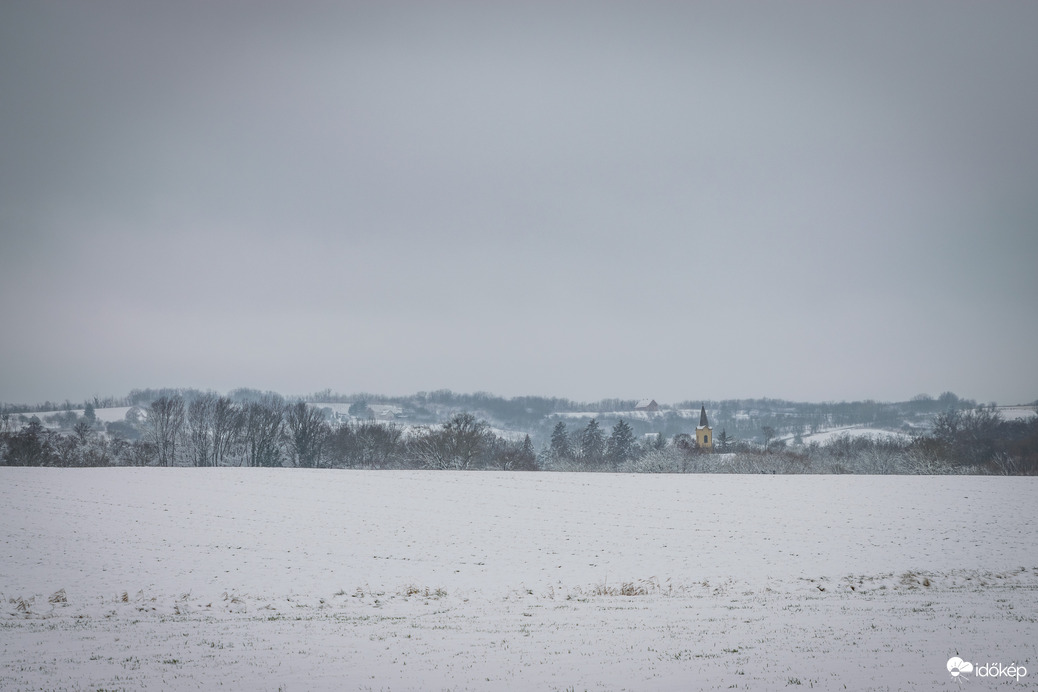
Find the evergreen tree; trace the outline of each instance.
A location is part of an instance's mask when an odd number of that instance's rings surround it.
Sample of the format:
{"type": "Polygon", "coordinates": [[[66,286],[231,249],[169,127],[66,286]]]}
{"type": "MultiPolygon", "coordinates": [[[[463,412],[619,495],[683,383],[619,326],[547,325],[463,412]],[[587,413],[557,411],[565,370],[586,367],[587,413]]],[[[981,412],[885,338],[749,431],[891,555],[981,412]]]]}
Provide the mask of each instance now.
{"type": "Polygon", "coordinates": [[[724,428],[721,432],[717,437],[718,445],[721,451],[727,451],[734,442],[734,438],[727,435],[727,434],[724,428]]]}
{"type": "Polygon", "coordinates": [[[361,399],[351,404],[348,409],[349,415],[354,418],[369,419],[373,417],[373,412],[368,405],[366,400],[361,399]]]}
{"type": "Polygon", "coordinates": [[[629,424],[621,419],[615,424],[607,441],[606,450],[606,455],[613,467],[614,471],[619,469],[621,465],[636,455],[636,443],[634,434],[629,424]]]}
{"type": "Polygon", "coordinates": [[[538,470],[536,455],[530,436],[526,435],[517,453],[514,465],[514,470],[534,471],[538,470]]]}
{"type": "Polygon", "coordinates": [[[565,423],[560,420],[555,426],[552,433],[550,447],[551,459],[556,462],[564,460],[571,460],[573,457],[573,450],[565,423]]]}
{"type": "Polygon", "coordinates": [[[596,419],[592,418],[582,432],[580,442],[580,452],[585,467],[590,468],[594,468],[599,466],[604,462],[605,440],[604,435],[596,419]]]}
{"type": "Polygon", "coordinates": [[[53,447],[50,442],[50,434],[35,416],[18,432],[8,436],[7,441],[7,454],[6,463],[10,465],[29,466],[37,466],[50,465],[53,458],[53,447]]]}

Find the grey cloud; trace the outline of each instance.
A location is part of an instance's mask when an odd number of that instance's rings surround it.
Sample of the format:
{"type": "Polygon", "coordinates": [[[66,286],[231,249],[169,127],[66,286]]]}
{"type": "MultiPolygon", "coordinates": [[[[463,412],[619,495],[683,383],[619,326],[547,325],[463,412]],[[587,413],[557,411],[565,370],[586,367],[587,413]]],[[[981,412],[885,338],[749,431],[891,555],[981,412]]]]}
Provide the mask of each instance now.
{"type": "Polygon", "coordinates": [[[1038,14],[1033,4],[940,3],[827,5],[813,3],[543,4],[309,3],[301,8],[275,3],[5,3],[0,9],[0,282],[9,353],[21,364],[0,374],[0,400],[73,397],[152,385],[406,391],[444,387],[589,398],[652,395],[659,400],[766,395],[808,399],[897,398],[952,389],[965,396],[1012,402],[1038,396],[1019,344],[1034,343],[1038,199],[1038,51],[1033,40],[1038,14]]]}

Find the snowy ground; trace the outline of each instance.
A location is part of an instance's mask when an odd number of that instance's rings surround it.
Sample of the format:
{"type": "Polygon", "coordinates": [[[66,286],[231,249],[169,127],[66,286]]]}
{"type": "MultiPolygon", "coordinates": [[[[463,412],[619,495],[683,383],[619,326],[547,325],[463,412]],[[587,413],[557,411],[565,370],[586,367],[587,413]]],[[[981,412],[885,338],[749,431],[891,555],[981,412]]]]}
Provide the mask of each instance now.
{"type": "Polygon", "coordinates": [[[698,409],[667,409],[656,411],[633,410],[607,411],[563,412],[555,412],[549,415],[562,419],[581,419],[602,418],[610,420],[617,419],[651,421],[667,415],[674,415],[681,418],[698,418],[702,412],[698,409]]]}
{"type": "MultiPolygon", "coordinates": [[[[844,436],[852,438],[867,437],[875,441],[898,440],[906,442],[910,441],[911,437],[903,433],[884,429],[859,426],[847,426],[824,430],[811,434],[804,434],[801,439],[805,445],[815,441],[819,444],[829,444],[834,440],[844,436]]],[[[790,442],[794,439],[794,435],[784,435],[780,439],[790,442]]]]}
{"type": "Polygon", "coordinates": [[[1032,405],[1030,406],[1008,406],[998,407],[998,414],[1005,420],[1028,420],[1032,418],[1036,415],[1036,407],[1032,405]]]}
{"type": "Polygon", "coordinates": [[[547,690],[840,689],[867,690],[957,689],[945,665],[954,654],[974,663],[1019,664],[1029,671],[1023,679],[965,676],[971,689],[1030,689],[1038,678],[1038,479],[987,477],[752,476],[320,471],[285,469],[0,469],[0,690],[197,689],[547,690]]]}

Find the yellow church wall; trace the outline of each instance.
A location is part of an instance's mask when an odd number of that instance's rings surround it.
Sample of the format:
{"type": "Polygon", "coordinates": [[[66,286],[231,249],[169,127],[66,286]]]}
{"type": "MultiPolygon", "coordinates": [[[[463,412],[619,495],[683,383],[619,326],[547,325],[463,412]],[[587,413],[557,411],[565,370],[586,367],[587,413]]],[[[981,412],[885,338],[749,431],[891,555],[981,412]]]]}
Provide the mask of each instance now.
{"type": "Polygon", "coordinates": [[[712,449],[713,440],[712,430],[709,426],[704,428],[697,428],[696,435],[697,446],[703,449],[712,449]]]}

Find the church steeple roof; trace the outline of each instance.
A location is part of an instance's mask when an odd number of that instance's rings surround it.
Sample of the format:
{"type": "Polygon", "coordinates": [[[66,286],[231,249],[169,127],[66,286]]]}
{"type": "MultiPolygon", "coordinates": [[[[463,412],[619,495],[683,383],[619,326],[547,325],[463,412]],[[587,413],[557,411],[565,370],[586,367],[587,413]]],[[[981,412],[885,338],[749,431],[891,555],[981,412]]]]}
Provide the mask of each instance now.
{"type": "Polygon", "coordinates": [[[708,427],[708,423],[707,416],[705,410],[705,404],[701,410],[699,425],[701,427],[708,427]]]}

